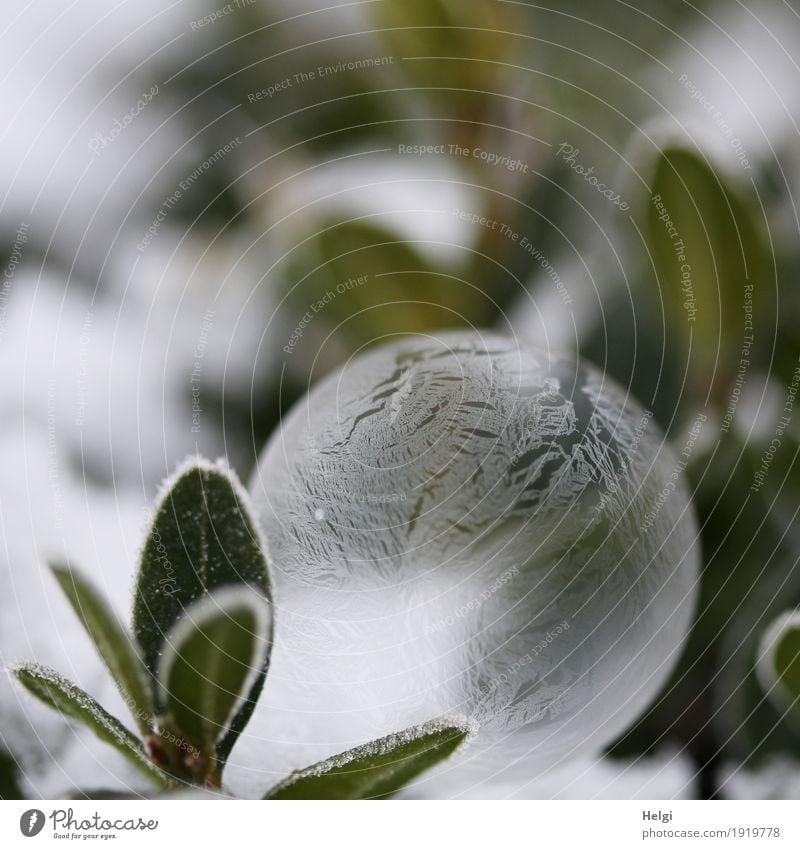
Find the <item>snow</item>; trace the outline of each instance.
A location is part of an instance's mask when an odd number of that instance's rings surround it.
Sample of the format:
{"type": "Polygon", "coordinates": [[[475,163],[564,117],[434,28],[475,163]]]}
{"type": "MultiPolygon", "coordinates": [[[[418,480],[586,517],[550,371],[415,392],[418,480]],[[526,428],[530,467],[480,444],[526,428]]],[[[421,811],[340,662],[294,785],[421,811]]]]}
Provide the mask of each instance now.
{"type": "Polygon", "coordinates": [[[796,759],[785,756],[772,756],[766,763],[756,766],[738,764],[728,761],[723,766],[720,777],[720,798],[735,800],[800,800],[800,764],[796,759]]]}
{"type": "Polygon", "coordinates": [[[664,749],[652,756],[620,761],[594,755],[579,757],[557,767],[536,774],[524,760],[516,769],[496,772],[476,770],[469,776],[448,776],[445,770],[427,777],[423,776],[403,791],[400,798],[507,799],[687,799],[696,798],[694,765],[686,754],[664,749]]]}
{"type": "Polygon", "coordinates": [[[800,70],[790,48],[800,33],[800,19],[790,5],[759,2],[746,7],[739,4],[726,5],[713,19],[703,20],[692,34],[690,46],[677,41],[673,54],[664,57],[674,73],[653,80],[655,92],[670,118],[664,125],[676,133],[679,122],[686,128],[680,134],[692,139],[721,164],[748,180],[760,164],[786,156],[794,146],[800,120],[795,93],[800,70]]]}
{"type": "Polygon", "coordinates": [[[97,271],[142,190],[146,203],[155,203],[162,190],[160,179],[150,180],[166,162],[162,177],[176,179],[186,166],[182,156],[171,157],[184,140],[169,117],[173,107],[159,94],[104,148],[93,154],[88,145],[98,132],[110,138],[110,132],[132,112],[145,91],[162,83],[159,48],[176,39],[165,51],[170,61],[180,61],[185,23],[179,3],[166,8],[155,0],[110,4],[89,0],[65,4],[57,0],[35,0],[4,15],[2,38],[5,71],[0,82],[5,121],[0,136],[0,156],[5,164],[0,179],[0,206],[3,223],[15,230],[20,221],[28,221],[40,244],[69,265],[75,259],[97,271]]]}

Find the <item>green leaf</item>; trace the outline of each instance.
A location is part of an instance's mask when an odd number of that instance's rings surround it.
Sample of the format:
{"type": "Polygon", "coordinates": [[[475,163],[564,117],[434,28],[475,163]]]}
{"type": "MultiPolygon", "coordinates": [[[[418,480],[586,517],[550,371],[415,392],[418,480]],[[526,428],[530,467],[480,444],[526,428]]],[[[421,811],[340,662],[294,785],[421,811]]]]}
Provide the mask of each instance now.
{"type": "Polygon", "coordinates": [[[429,98],[439,113],[461,118],[449,132],[449,138],[472,144],[486,128],[483,122],[491,119],[504,104],[490,94],[499,87],[505,66],[496,59],[501,56],[509,63],[521,58],[524,44],[517,35],[525,25],[519,8],[512,4],[500,4],[485,0],[472,0],[465,18],[463,4],[455,0],[405,0],[401,3],[373,3],[368,11],[377,26],[375,34],[382,40],[387,52],[393,54],[397,74],[404,74],[415,88],[416,99],[429,98]]]}
{"type": "Polygon", "coordinates": [[[306,328],[303,349],[314,352],[324,345],[325,367],[336,366],[336,356],[345,356],[328,340],[331,330],[337,327],[347,350],[358,349],[386,335],[439,328],[453,321],[467,325],[483,316],[491,303],[476,288],[464,286],[440,273],[441,269],[413,244],[390,228],[371,221],[340,221],[334,216],[319,218],[314,224],[314,234],[303,241],[287,258],[287,279],[294,281],[284,302],[282,319],[290,328],[299,322],[312,304],[315,310],[315,320],[306,328]],[[453,315],[453,300],[458,300],[458,316],[453,315]],[[387,288],[393,296],[387,299],[387,288]]]}
{"type": "Polygon", "coordinates": [[[116,719],[108,713],[87,693],[52,669],[35,664],[26,663],[12,669],[12,673],[25,688],[44,703],[68,718],[76,719],[91,729],[98,738],[109,744],[155,783],[164,785],[167,779],[150,761],[140,741],[116,719]]]}
{"type": "Polygon", "coordinates": [[[615,754],[628,758],[647,750],[655,738],[672,736],[688,746],[702,762],[723,744],[729,757],[761,766],[778,753],[795,749],[800,727],[785,712],[785,703],[777,709],[772,699],[765,699],[765,690],[755,665],[760,641],[769,623],[790,606],[800,603],[800,571],[796,567],[800,530],[794,520],[800,483],[798,444],[787,433],[774,456],[762,488],[753,493],[754,474],[762,467],[762,456],[772,437],[747,436],[734,429],[704,450],[698,446],[688,469],[706,556],[697,607],[698,613],[680,663],[649,712],[615,754]],[[682,712],[692,703],[692,718],[688,723],[682,712]]]}
{"type": "Polygon", "coordinates": [[[142,734],[146,735],[153,729],[155,713],[146,670],[128,632],[122,626],[97,589],[84,577],[67,565],[53,564],[51,568],[59,584],[92,640],[118,687],[142,734]]]}
{"type": "Polygon", "coordinates": [[[374,741],[293,773],[266,794],[263,799],[371,799],[391,796],[420,774],[448,758],[465,740],[469,732],[465,725],[447,721],[433,721],[374,741]]]}
{"type": "MultiPolygon", "coordinates": [[[[248,506],[249,499],[232,471],[224,464],[191,459],[174,475],[161,499],[142,554],[134,602],[133,625],[147,668],[156,677],[166,636],[184,616],[187,607],[211,590],[230,584],[246,584],[270,598],[270,586],[261,537],[248,506]]],[[[268,656],[225,736],[217,746],[217,757],[224,761],[239,734],[248,721],[263,686],[268,660],[268,656]]],[[[165,708],[157,690],[154,694],[157,711],[165,708]]]]}
{"type": "Polygon", "coordinates": [[[188,740],[209,756],[213,754],[216,743],[227,729],[231,718],[235,716],[263,667],[269,650],[268,638],[271,630],[271,613],[267,602],[259,592],[248,588],[228,587],[212,593],[188,609],[185,616],[169,634],[159,668],[158,679],[168,714],[188,740]]]}
{"type": "Polygon", "coordinates": [[[781,711],[794,707],[800,717],[800,610],[786,613],[777,618],[767,629],[761,641],[757,656],[757,673],[760,681],[768,695],[781,711]]]}
{"type": "Polygon", "coordinates": [[[718,393],[726,392],[737,367],[745,329],[743,306],[748,285],[754,286],[753,298],[760,297],[774,275],[771,271],[762,230],[753,214],[758,202],[747,203],[741,193],[750,187],[736,185],[723,173],[694,151],[678,146],[662,151],[655,168],[647,214],[647,242],[656,270],[660,292],[672,336],[688,346],[690,337],[697,361],[696,383],[706,393],[712,374],[718,378],[718,393]]]}
{"type": "Polygon", "coordinates": [[[13,756],[4,749],[0,749],[0,800],[19,800],[25,798],[19,786],[17,762],[13,756]]]}

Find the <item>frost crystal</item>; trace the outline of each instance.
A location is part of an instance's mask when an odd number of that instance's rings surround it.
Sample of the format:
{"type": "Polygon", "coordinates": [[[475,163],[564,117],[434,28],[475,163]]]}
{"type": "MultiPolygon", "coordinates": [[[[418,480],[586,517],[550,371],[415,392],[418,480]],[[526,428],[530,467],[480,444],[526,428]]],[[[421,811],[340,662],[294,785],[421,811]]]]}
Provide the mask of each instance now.
{"type": "Polygon", "coordinates": [[[400,341],[355,358],[300,401],[266,449],[250,487],[268,542],[282,629],[273,657],[274,679],[281,678],[271,709],[287,722],[320,721],[311,738],[375,735],[440,715],[460,713],[481,726],[469,757],[529,758],[532,769],[609,741],[639,714],[663,684],[688,627],[697,572],[696,528],[682,476],[652,418],[598,371],[525,348],[501,335],[457,332],[400,341]]]}

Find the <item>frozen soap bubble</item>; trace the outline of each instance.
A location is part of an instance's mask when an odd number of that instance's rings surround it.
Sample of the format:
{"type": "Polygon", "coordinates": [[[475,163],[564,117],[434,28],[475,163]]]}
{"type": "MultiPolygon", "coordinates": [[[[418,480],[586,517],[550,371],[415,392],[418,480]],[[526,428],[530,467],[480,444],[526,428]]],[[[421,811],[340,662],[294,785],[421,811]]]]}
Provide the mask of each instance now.
{"type": "Polygon", "coordinates": [[[601,373],[520,345],[516,339],[491,333],[447,332],[434,337],[410,337],[356,356],[297,403],[265,450],[250,486],[268,541],[277,605],[277,638],[266,696],[270,739],[295,739],[289,766],[440,715],[466,716],[479,729],[468,756],[524,759],[533,771],[608,742],[639,715],[663,684],[689,626],[698,563],[695,521],[679,468],[651,416],[601,373]]]}

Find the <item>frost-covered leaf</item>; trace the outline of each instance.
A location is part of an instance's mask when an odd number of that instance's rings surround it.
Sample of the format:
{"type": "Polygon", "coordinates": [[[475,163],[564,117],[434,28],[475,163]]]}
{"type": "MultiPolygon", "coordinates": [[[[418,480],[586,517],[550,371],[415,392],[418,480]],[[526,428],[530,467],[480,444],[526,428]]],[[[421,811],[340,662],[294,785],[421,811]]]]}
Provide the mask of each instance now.
{"type": "Polygon", "coordinates": [[[762,638],[758,651],[757,672],[762,685],[772,700],[782,711],[793,706],[800,712],[800,611],[793,611],[784,614],[776,619],[769,627],[762,638]]]}
{"type": "Polygon", "coordinates": [[[112,746],[155,783],[165,784],[165,776],[150,762],[140,741],[116,719],[107,712],[87,693],[52,669],[35,664],[23,664],[11,670],[13,674],[24,687],[43,702],[66,717],[78,720],[91,729],[97,737],[112,746]]]}
{"type": "Polygon", "coordinates": [[[52,570],[58,582],[95,645],[118,687],[142,734],[146,734],[151,730],[154,717],[153,701],[146,672],[141,659],[126,629],[122,626],[97,589],[84,577],[65,564],[53,564],[52,570]]]}
{"type": "MultiPolygon", "coordinates": [[[[143,550],[134,601],[133,619],[135,635],[142,649],[145,665],[156,676],[166,636],[185,614],[186,608],[209,591],[230,584],[247,584],[269,598],[269,580],[261,537],[249,508],[247,496],[233,472],[222,461],[215,464],[193,458],[184,464],[167,484],[143,550]]],[[[226,734],[217,747],[218,757],[224,760],[251,714],[262,688],[268,661],[266,656],[263,667],[253,682],[247,698],[243,701],[226,734]]],[[[156,692],[156,708],[163,709],[156,692]]]]}
{"type": "Polygon", "coordinates": [[[449,757],[468,736],[469,730],[466,725],[450,721],[433,721],[374,741],[293,773],[266,794],[264,799],[373,799],[391,796],[420,774],[449,757]]]}
{"type": "Polygon", "coordinates": [[[208,755],[212,754],[217,741],[227,729],[231,718],[236,715],[264,666],[269,649],[268,639],[271,628],[271,614],[267,601],[258,591],[245,587],[227,587],[212,593],[189,608],[186,614],[169,634],[159,666],[158,678],[162,701],[168,714],[190,741],[208,755]]]}

